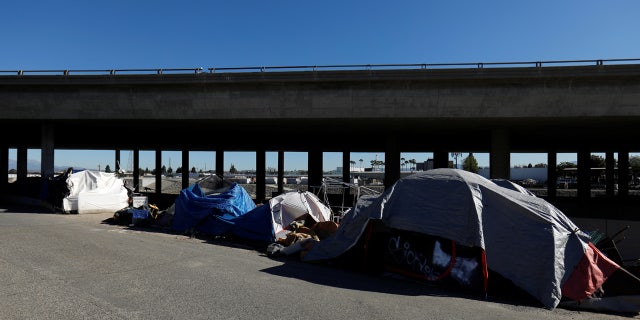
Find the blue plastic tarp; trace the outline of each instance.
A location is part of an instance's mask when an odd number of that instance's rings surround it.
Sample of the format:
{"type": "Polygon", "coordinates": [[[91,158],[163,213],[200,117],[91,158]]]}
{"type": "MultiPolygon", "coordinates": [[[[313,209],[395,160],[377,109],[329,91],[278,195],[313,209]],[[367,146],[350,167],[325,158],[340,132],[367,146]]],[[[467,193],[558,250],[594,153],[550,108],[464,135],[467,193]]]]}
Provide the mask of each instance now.
{"type": "Polygon", "coordinates": [[[219,194],[211,195],[207,195],[199,188],[198,184],[194,184],[182,190],[175,202],[175,210],[172,222],[172,231],[183,232],[194,227],[198,232],[208,233],[215,228],[216,218],[220,216],[237,217],[242,215],[256,208],[255,203],[245,189],[235,182],[228,190],[219,194]]]}
{"type": "Polygon", "coordinates": [[[275,232],[273,226],[271,208],[267,205],[263,205],[252,210],[240,216],[223,215],[221,216],[213,216],[211,220],[208,220],[206,224],[203,228],[207,234],[216,235],[231,235],[243,239],[271,243],[275,241],[275,232]]]}

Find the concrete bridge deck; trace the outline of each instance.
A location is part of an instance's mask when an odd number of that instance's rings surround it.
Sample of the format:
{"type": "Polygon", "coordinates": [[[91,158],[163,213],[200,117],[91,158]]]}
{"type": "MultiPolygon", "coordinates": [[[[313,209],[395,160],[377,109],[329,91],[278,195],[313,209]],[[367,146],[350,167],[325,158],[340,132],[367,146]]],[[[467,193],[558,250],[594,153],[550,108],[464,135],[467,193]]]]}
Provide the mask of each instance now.
{"type": "MultiPolygon", "coordinates": [[[[433,152],[435,168],[448,166],[448,153],[454,151],[490,153],[491,178],[509,178],[509,153],[514,152],[549,153],[549,179],[555,179],[555,154],[561,152],[577,152],[582,185],[574,204],[584,210],[591,209],[588,160],[592,152],[607,153],[610,197],[608,207],[630,202],[626,185],[629,152],[640,151],[640,59],[581,61],[443,65],[352,66],[347,68],[225,68],[209,69],[147,70],[139,74],[130,70],[76,71],[0,71],[0,134],[9,138],[0,143],[1,156],[10,148],[18,148],[19,157],[25,158],[27,148],[42,149],[42,171],[45,178],[53,174],[53,154],[55,149],[156,150],[183,150],[183,162],[188,159],[188,150],[216,150],[216,172],[222,173],[224,151],[257,151],[257,179],[264,175],[264,151],[309,151],[309,185],[319,185],[322,178],[322,152],[363,152],[385,150],[385,186],[400,178],[400,152],[433,152]],[[618,172],[619,196],[613,194],[613,170],[617,160],[618,172]],[[243,138],[229,139],[229,135],[242,132],[243,138]]],[[[258,180],[257,198],[265,198],[264,181],[258,180]]],[[[615,212],[626,212],[638,206],[634,201],[615,212]]],[[[555,187],[550,184],[548,195],[554,201],[555,187]]],[[[19,175],[26,175],[25,166],[19,166],[19,175]]],[[[349,167],[348,156],[343,166],[349,167]]]]}

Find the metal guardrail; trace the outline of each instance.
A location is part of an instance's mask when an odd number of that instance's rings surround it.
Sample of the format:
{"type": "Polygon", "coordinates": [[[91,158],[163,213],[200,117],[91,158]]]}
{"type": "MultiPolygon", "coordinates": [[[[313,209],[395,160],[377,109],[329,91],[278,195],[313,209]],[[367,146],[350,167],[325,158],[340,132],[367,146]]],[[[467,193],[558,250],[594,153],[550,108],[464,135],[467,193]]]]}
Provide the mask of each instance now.
{"type": "MultiPolygon", "coordinates": [[[[288,66],[266,66],[206,68],[208,73],[225,72],[242,72],[295,71],[325,71],[348,70],[423,69],[468,68],[482,69],[486,67],[531,67],[542,68],[548,66],[569,66],[590,65],[601,66],[605,65],[626,64],[640,62],[640,58],[631,58],[627,59],[570,60],[529,61],[509,62],[486,62],[464,63],[433,63],[411,64],[360,64],[338,65],[310,65],[288,66]]],[[[74,70],[70,69],[58,70],[0,70],[0,75],[16,75],[20,76],[37,75],[61,75],[65,76],[78,75],[138,75],[155,74],[159,75],[166,74],[201,74],[205,68],[170,68],[147,69],[82,69],[74,70]]]]}

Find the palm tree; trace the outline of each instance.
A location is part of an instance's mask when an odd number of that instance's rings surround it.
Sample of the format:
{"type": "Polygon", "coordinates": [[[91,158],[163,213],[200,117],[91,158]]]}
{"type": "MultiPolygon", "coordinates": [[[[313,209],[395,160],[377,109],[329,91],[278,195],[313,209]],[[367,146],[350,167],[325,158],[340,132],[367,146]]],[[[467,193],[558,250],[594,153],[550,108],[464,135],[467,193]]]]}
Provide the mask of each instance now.
{"type": "Polygon", "coordinates": [[[351,166],[350,171],[353,171],[353,168],[356,162],[357,161],[351,160],[350,161],[351,166]]]}
{"type": "Polygon", "coordinates": [[[359,159],[360,165],[360,169],[362,169],[362,164],[364,160],[363,159],[359,159]]]}
{"type": "Polygon", "coordinates": [[[452,152],[451,155],[451,157],[453,157],[455,161],[455,168],[458,169],[458,157],[461,157],[462,155],[462,153],[458,152],[452,152]]]}
{"type": "Polygon", "coordinates": [[[405,165],[405,159],[403,156],[400,160],[400,163],[403,168],[405,165]]]}

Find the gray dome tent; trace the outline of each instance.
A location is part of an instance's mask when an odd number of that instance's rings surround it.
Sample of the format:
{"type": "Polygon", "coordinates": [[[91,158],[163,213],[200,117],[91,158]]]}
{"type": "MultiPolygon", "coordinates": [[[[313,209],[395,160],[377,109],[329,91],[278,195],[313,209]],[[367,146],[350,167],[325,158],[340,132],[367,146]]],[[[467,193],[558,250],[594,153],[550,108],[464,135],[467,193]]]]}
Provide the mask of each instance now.
{"type": "Polygon", "coordinates": [[[617,264],[604,256],[590,241],[589,236],[578,228],[568,217],[544,199],[501,186],[477,174],[457,169],[443,169],[420,172],[401,179],[379,196],[360,198],[354,209],[344,217],[335,235],[317,243],[303,256],[303,261],[316,261],[336,258],[354,246],[362,234],[370,220],[377,219],[389,227],[448,239],[465,246],[482,248],[484,271],[488,269],[496,272],[536,298],[547,308],[555,308],[563,296],[577,300],[585,298],[601,286],[609,275],[619,268],[617,264]]]}

